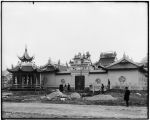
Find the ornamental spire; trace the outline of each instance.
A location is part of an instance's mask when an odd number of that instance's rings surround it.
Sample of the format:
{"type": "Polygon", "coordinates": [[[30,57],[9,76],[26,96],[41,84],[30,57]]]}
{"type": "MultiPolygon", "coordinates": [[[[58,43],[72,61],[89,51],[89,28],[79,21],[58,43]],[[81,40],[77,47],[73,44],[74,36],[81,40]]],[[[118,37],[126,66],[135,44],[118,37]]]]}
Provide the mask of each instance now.
{"type": "Polygon", "coordinates": [[[31,58],[28,54],[27,49],[27,44],[25,47],[25,51],[22,57],[18,57],[21,61],[22,62],[31,62],[32,61],[34,57],[32,56],[31,58]]]}
{"type": "Polygon", "coordinates": [[[27,52],[27,45],[25,45],[25,52],[27,52]]]}

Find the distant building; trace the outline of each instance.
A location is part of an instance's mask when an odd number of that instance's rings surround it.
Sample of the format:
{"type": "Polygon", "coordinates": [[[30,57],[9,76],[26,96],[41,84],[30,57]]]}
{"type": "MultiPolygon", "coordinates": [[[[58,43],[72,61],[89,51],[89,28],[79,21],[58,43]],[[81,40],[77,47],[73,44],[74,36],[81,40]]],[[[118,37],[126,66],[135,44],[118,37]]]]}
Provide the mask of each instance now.
{"type": "Polygon", "coordinates": [[[79,54],[77,56],[76,54],[72,60],[70,60],[69,66],[68,64],[64,65],[60,64],[60,61],[58,61],[58,64],[54,64],[49,58],[48,62],[44,65],[39,67],[35,65],[33,61],[34,57],[30,57],[27,52],[26,48],[23,56],[18,58],[22,61],[18,64],[18,65],[7,70],[13,75],[12,90],[27,90],[40,89],[44,87],[58,88],[60,84],[64,84],[64,85],[69,83],[72,89],[79,90],[83,90],[88,87],[94,84],[104,84],[105,88],[107,88],[109,84],[110,85],[110,89],[124,89],[125,86],[128,86],[130,90],[131,89],[138,90],[142,90],[147,89],[147,80],[148,80],[146,75],[147,71],[144,67],[144,66],[136,63],[124,54],[122,58],[119,60],[116,59],[116,52],[102,53],[101,53],[99,61],[94,64],[92,64],[90,57],[91,56],[88,51],[86,54],[77,53],[79,54]]]}
{"type": "Polygon", "coordinates": [[[100,54],[100,58],[98,62],[95,63],[96,66],[102,65],[103,66],[107,66],[115,62],[116,60],[116,54],[117,56],[116,52],[104,52],[100,54]]]}
{"type": "Polygon", "coordinates": [[[1,76],[2,80],[1,78],[2,89],[4,89],[10,87],[11,83],[11,78],[12,78],[11,74],[6,71],[2,71],[2,78],[1,76]]]}

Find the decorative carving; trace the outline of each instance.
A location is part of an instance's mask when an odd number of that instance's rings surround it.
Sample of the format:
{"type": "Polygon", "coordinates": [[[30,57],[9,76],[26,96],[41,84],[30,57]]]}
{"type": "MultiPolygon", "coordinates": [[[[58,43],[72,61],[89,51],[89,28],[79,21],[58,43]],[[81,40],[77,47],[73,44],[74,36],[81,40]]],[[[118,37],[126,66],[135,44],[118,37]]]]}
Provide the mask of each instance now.
{"type": "Polygon", "coordinates": [[[94,81],[98,84],[102,83],[100,82],[102,81],[98,78],[94,81]]]}
{"type": "Polygon", "coordinates": [[[63,79],[61,79],[61,83],[64,84],[65,84],[65,80],[63,79]]]}
{"type": "Polygon", "coordinates": [[[122,83],[123,83],[127,80],[126,79],[124,76],[120,76],[119,78],[119,82],[122,83]]]}

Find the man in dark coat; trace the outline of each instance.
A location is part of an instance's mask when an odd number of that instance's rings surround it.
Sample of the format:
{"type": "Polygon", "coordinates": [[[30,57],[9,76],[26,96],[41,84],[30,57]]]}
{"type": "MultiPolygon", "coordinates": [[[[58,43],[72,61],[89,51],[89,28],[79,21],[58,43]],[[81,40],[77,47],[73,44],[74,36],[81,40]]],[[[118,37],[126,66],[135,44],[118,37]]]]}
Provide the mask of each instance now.
{"type": "Polygon", "coordinates": [[[64,89],[63,88],[63,84],[60,84],[59,89],[62,93],[64,89]]]}
{"type": "Polygon", "coordinates": [[[129,106],[129,102],[130,90],[129,92],[128,87],[125,87],[125,90],[124,99],[126,102],[126,106],[128,107],[129,106]]]}
{"type": "Polygon", "coordinates": [[[70,91],[70,84],[68,82],[67,90],[70,91]]]}
{"type": "Polygon", "coordinates": [[[103,95],[104,93],[104,85],[102,84],[101,87],[101,91],[103,95]]]}

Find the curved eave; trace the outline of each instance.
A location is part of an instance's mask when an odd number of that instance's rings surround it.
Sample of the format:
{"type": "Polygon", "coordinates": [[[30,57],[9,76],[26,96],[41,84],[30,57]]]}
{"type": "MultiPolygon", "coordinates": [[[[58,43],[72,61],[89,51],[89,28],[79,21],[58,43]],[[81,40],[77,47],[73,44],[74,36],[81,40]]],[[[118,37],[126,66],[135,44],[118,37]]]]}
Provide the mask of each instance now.
{"type": "Polygon", "coordinates": [[[12,69],[7,69],[8,72],[13,73],[18,72],[12,69]]]}
{"type": "Polygon", "coordinates": [[[139,68],[107,68],[107,70],[139,70],[139,68]]]}
{"type": "Polygon", "coordinates": [[[11,73],[24,72],[41,72],[39,70],[35,68],[34,70],[34,68],[26,70],[22,68],[18,67],[11,69],[7,69],[7,71],[11,73]]]}
{"type": "Polygon", "coordinates": [[[17,57],[23,62],[27,61],[30,62],[35,58],[33,57],[27,58],[24,56],[22,57],[17,57]]]}
{"type": "Polygon", "coordinates": [[[37,72],[46,73],[54,73],[59,71],[57,70],[41,70],[41,69],[37,72]]]}
{"type": "Polygon", "coordinates": [[[20,66],[17,66],[11,69],[8,69],[7,67],[7,70],[8,72],[13,73],[20,71],[20,66]]]}
{"type": "Polygon", "coordinates": [[[56,72],[56,75],[71,75],[71,72],[65,71],[61,71],[63,72],[56,72]]]}

